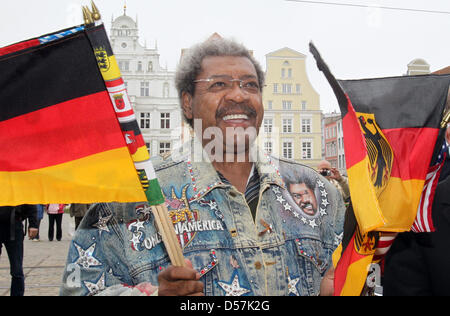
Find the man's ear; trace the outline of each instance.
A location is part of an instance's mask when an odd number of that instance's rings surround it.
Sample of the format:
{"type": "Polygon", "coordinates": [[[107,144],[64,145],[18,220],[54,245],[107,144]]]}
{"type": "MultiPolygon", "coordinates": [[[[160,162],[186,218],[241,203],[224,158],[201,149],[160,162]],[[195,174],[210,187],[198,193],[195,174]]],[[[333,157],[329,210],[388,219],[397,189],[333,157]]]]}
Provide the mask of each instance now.
{"type": "Polygon", "coordinates": [[[190,120],[193,119],[193,108],[192,104],[193,100],[192,95],[186,92],[184,92],[183,91],[181,100],[182,102],[182,107],[183,113],[186,118],[190,120]]]}

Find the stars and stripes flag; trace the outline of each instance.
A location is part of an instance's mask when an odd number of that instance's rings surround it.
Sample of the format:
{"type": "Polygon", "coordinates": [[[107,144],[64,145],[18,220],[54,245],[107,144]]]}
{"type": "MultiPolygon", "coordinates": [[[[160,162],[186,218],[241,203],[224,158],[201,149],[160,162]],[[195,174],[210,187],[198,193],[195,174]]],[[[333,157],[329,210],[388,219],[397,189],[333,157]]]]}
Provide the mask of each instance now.
{"type": "Polygon", "coordinates": [[[432,207],[435,193],[437,185],[438,185],[441,173],[444,163],[448,156],[449,152],[449,148],[447,142],[444,140],[440,150],[435,160],[429,168],[422,194],[419,205],[416,218],[411,230],[417,233],[430,232],[434,232],[435,229],[432,218],[432,207]]]}

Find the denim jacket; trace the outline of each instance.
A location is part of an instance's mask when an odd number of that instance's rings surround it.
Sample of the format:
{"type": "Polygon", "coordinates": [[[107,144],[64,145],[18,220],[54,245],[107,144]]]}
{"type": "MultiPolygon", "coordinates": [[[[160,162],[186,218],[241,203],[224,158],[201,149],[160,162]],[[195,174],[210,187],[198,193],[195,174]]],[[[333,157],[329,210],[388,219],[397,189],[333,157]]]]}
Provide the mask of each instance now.
{"type": "MultiPolygon", "coordinates": [[[[304,296],[318,295],[322,276],[331,266],[331,255],[342,239],[344,204],[342,198],[334,186],[312,169],[295,162],[259,155],[255,165],[260,176],[260,192],[255,221],[243,195],[232,186],[222,183],[216,171],[210,162],[197,160],[182,152],[152,159],[156,173],[166,199],[166,204],[185,257],[191,261],[195,269],[200,273],[206,295],[265,296],[297,295],[304,296]],[[294,193],[287,191],[292,187],[291,183],[308,183],[314,200],[302,205],[298,199],[306,191],[294,193]]],[[[140,285],[149,283],[158,286],[157,274],[171,264],[147,202],[123,204],[96,204],[85,217],[75,235],[70,247],[60,295],[123,295],[148,294],[140,285]]]]}

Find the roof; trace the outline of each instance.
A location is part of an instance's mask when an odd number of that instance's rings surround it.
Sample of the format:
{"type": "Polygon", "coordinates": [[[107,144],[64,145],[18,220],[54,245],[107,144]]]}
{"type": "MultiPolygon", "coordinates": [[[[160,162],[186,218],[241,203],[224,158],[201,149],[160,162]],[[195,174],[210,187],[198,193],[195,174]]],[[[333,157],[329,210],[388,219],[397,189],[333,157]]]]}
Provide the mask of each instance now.
{"type": "Polygon", "coordinates": [[[294,58],[306,58],[306,55],[303,54],[299,52],[288,47],[284,47],[284,48],[279,49],[266,55],[266,57],[275,57],[294,58]]]}
{"type": "Polygon", "coordinates": [[[450,74],[450,66],[448,66],[444,68],[436,71],[432,73],[435,74],[441,75],[444,74],[450,74]]]}

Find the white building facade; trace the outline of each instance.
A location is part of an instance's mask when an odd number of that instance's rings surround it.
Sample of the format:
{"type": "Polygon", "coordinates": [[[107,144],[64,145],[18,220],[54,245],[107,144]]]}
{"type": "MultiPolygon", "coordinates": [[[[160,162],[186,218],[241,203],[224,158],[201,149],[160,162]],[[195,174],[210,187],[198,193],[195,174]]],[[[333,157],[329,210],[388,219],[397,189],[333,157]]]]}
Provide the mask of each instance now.
{"type": "Polygon", "coordinates": [[[131,103],[134,110],[146,144],[151,156],[163,154],[179,145],[181,137],[181,114],[178,96],[175,86],[175,72],[161,66],[156,43],[154,48],[148,48],[139,42],[138,23],[125,13],[123,15],[113,20],[109,36],[111,44],[129,94],[131,103]]]}

